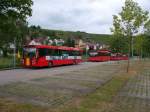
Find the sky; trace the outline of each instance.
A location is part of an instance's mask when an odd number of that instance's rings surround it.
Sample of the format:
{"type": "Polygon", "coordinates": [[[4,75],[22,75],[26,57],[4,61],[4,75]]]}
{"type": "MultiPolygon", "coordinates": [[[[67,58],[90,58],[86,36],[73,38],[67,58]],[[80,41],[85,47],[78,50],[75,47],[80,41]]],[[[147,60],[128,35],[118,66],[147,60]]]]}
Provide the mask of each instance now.
{"type": "MultiPolygon", "coordinates": [[[[34,3],[32,7],[33,12],[32,16],[28,19],[29,25],[40,25],[42,28],[47,29],[59,30],[68,31],[82,31],[90,33],[105,34],[111,34],[110,29],[112,26],[113,16],[111,16],[117,14],[120,12],[125,0],[33,0],[34,3]]],[[[134,0],[144,9],[150,12],[150,0],[134,0]]]]}

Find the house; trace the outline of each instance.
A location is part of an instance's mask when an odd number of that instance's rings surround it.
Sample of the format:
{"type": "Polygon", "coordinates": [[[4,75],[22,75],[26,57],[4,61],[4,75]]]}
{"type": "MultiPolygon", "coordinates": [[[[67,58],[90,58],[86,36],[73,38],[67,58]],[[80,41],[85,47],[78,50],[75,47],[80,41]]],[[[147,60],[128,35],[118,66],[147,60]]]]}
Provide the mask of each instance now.
{"type": "Polygon", "coordinates": [[[45,38],[40,37],[40,38],[33,39],[28,42],[27,45],[42,45],[44,43],[45,39],[45,38]]]}
{"type": "Polygon", "coordinates": [[[103,43],[99,43],[99,49],[109,49],[111,47],[108,45],[103,43]]]}
{"type": "Polygon", "coordinates": [[[85,42],[81,39],[77,38],[79,39],[75,39],[75,47],[78,48],[82,49],[86,48],[86,44],[87,46],[86,42],[85,42]]]}
{"type": "Polygon", "coordinates": [[[55,45],[59,46],[63,46],[65,42],[63,39],[55,39],[54,38],[53,43],[55,43],[55,45]]]}
{"type": "Polygon", "coordinates": [[[41,45],[41,43],[36,41],[37,40],[31,40],[28,45],[41,45]]]}
{"type": "Polygon", "coordinates": [[[64,40],[62,39],[55,39],[53,40],[48,37],[38,37],[40,38],[35,38],[31,40],[28,40],[25,45],[56,45],[60,46],[64,44],[64,40]]]}

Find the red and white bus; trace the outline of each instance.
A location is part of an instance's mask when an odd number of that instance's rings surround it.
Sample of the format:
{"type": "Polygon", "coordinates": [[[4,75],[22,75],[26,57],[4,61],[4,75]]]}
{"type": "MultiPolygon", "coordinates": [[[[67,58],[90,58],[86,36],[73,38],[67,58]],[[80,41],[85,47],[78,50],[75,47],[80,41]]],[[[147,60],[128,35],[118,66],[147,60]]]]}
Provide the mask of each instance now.
{"type": "Polygon", "coordinates": [[[82,62],[82,57],[81,59],[82,51],[82,50],[78,48],[69,47],[61,46],[56,46],[40,45],[28,45],[30,46],[25,46],[23,49],[23,56],[22,63],[24,67],[49,67],[62,65],[77,64],[81,62],[82,62]]]}
{"type": "Polygon", "coordinates": [[[120,53],[112,53],[111,56],[110,60],[113,61],[126,60],[128,60],[128,55],[127,55],[120,53]]]}
{"type": "Polygon", "coordinates": [[[88,61],[95,62],[99,62],[110,61],[111,53],[109,50],[99,50],[97,51],[90,51],[89,54],[90,57],[89,57],[88,61]]]}

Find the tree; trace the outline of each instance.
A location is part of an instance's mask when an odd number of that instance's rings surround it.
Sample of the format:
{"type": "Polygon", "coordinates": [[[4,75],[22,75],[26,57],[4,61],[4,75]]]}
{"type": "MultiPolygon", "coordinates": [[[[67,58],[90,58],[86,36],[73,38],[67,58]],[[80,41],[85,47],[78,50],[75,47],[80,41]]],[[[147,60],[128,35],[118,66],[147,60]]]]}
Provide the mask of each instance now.
{"type": "Polygon", "coordinates": [[[110,43],[110,47],[112,51],[112,52],[116,53],[120,53],[127,54],[128,50],[128,48],[127,41],[125,37],[112,37],[112,41],[110,43]]]}
{"type": "MultiPolygon", "coordinates": [[[[18,31],[20,30],[21,31],[19,27],[21,26],[17,24],[20,22],[20,21],[25,23],[28,16],[31,16],[32,12],[32,11],[31,7],[33,3],[32,0],[0,0],[0,37],[1,39],[0,44],[2,48],[0,48],[4,50],[2,51],[5,52],[6,50],[5,46],[7,46],[7,44],[12,42],[15,39],[13,38],[19,37],[18,31]]],[[[7,55],[7,53],[3,53],[5,54],[6,57],[7,55]]]]}
{"type": "Polygon", "coordinates": [[[135,42],[134,47],[137,55],[138,53],[139,57],[141,57],[142,59],[143,55],[143,49],[146,39],[145,41],[145,36],[143,35],[139,35],[135,38],[135,42]]]}
{"type": "Polygon", "coordinates": [[[17,47],[18,49],[22,48],[22,47],[24,44],[26,40],[27,35],[29,35],[29,31],[28,24],[27,22],[20,21],[17,23],[17,27],[18,26],[16,31],[17,31],[16,37],[16,41],[17,47]]]}
{"type": "Polygon", "coordinates": [[[145,34],[148,36],[150,36],[150,18],[145,24],[144,26],[145,30],[145,34]]]}
{"type": "Polygon", "coordinates": [[[113,32],[113,34],[112,39],[110,43],[110,47],[113,52],[120,53],[127,53],[128,51],[128,46],[127,48],[128,44],[127,46],[128,41],[127,40],[123,34],[123,33],[120,22],[122,21],[115,15],[113,17],[114,20],[113,23],[114,28],[111,28],[111,32],[113,32]]]}
{"type": "MultiPolygon", "coordinates": [[[[114,15],[114,18],[113,22],[114,20],[113,28],[111,29],[113,33],[113,34],[120,35],[120,34],[127,38],[128,40],[129,52],[129,56],[133,55],[133,39],[135,36],[136,35],[140,33],[141,29],[144,25],[148,19],[148,12],[143,10],[138,4],[139,3],[137,3],[132,0],[126,0],[125,2],[125,6],[122,7],[122,11],[117,15],[114,15]]],[[[130,63],[130,59],[128,62],[127,72],[128,71],[130,63]]]]}
{"type": "Polygon", "coordinates": [[[65,45],[69,47],[75,47],[75,40],[72,38],[68,37],[66,41],[65,45]]]}
{"type": "Polygon", "coordinates": [[[145,35],[145,37],[143,47],[143,56],[146,57],[150,57],[150,36],[145,35]]]}
{"type": "Polygon", "coordinates": [[[145,29],[145,33],[144,31],[145,37],[145,41],[143,46],[144,46],[143,50],[145,54],[146,55],[150,56],[150,18],[145,25],[144,27],[145,29]]]}
{"type": "Polygon", "coordinates": [[[29,27],[29,31],[31,33],[29,34],[31,38],[31,39],[39,37],[42,35],[41,32],[41,28],[42,27],[33,25],[29,27]]]}

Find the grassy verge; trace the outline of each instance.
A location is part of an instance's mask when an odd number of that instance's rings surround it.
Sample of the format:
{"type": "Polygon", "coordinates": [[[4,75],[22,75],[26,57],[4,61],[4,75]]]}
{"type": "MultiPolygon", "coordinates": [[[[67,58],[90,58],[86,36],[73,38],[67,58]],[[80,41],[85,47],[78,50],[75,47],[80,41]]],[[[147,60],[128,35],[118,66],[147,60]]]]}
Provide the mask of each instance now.
{"type": "Polygon", "coordinates": [[[0,112],[40,112],[45,111],[46,112],[46,110],[45,109],[41,107],[35,106],[28,104],[18,104],[9,100],[5,99],[2,99],[1,97],[0,102],[0,112]]]}
{"type": "MultiPolygon", "coordinates": [[[[0,69],[6,68],[10,68],[13,67],[13,57],[11,56],[7,57],[3,58],[5,57],[0,57],[0,69]]],[[[20,64],[20,60],[17,59],[16,62],[16,63],[17,68],[20,64]]]]}

